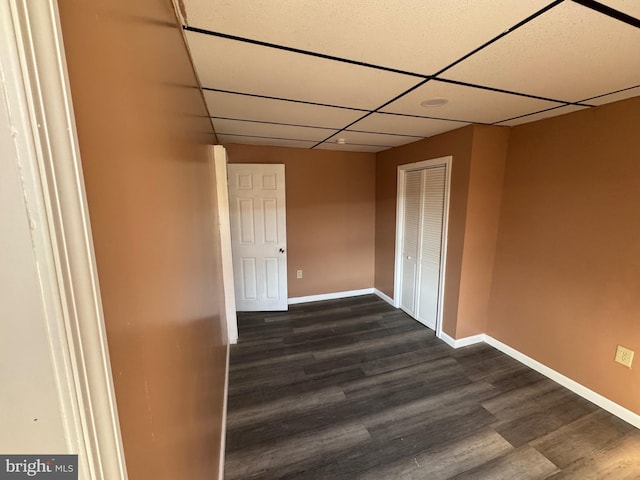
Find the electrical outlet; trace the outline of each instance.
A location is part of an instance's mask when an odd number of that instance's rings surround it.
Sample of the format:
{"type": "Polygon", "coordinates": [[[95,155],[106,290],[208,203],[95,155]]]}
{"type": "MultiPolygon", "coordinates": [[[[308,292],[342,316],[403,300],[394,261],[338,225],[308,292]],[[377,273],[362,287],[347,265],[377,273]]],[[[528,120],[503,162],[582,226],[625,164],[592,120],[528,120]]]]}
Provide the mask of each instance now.
{"type": "Polygon", "coordinates": [[[296,274],[296,278],[299,279],[303,278],[303,271],[301,270],[297,270],[296,274]]]}
{"type": "Polygon", "coordinates": [[[615,361],[621,364],[630,368],[632,364],[634,353],[634,351],[625,347],[618,345],[615,357],[615,361]]]}

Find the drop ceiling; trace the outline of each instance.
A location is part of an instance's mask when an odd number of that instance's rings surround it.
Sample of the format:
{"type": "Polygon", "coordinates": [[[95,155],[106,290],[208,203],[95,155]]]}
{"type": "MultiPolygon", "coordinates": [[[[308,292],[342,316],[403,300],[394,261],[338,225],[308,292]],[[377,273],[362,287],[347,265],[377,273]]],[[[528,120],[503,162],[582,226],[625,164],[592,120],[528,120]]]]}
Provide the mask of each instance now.
{"type": "Polygon", "coordinates": [[[219,142],[287,146],[303,148],[374,152],[419,140],[472,123],[511,126],[580,110],[640,95],[640,0],[383,0],[182,0],[180,11],[186,38],[219,142]],[[447,101],[440,106],[422,106],[427,101],[447,101]]]}

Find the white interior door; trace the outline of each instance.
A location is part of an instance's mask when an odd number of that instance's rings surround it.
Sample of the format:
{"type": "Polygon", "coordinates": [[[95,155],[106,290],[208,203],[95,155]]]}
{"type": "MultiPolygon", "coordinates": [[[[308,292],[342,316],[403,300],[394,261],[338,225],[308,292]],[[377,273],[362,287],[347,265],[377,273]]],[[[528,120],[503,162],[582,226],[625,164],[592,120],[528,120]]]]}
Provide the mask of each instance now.
{"type": "Polygon", "coordinates": [[[398,186],[399,198],[398,211],[396,271],[396,305],[430,328],[437,330],[441,313],[443,293],[444,252],[446,244],[446,223],[448,200],[448,173],[449,163],[446,158],[412,164],[399,167],[398,186]]]}
{"type": "Polygon", "coordinates": [[[231,233],[236,305],[238,311],[254,311],[287,310],[286,214],[285,203],[285,173],[283,164],[228,164],[228,175],[231,233]]]}

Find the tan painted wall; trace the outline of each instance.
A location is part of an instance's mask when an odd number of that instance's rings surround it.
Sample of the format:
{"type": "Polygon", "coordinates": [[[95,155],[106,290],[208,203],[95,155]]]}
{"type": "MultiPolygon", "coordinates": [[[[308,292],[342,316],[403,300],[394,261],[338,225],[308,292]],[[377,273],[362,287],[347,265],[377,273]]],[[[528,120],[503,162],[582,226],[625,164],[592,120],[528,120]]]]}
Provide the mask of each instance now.
{"type": "Polygon", "coordinates": [[[461,338],[486,332],[487,320],[499,217],[503,178],[509,138],[509,128],[503,127],[474,126],[464,238],[464,245],[460,283],[460,294],[458,306],[458,319],[455,338],[461,338]]]}
{"type": "Polygon", "coordinates": [[[374,270],[375,174],[375,154],[231,144],[226,146],[230,163],[281,163],[285,165],[287,215],[288,273],[289,298],[369,288],[373,287],[374,270]],[[295,272],[303,269],[303,279],[297,279],[295,272]]]}
{"type": "Polygon", "coordinates": [[[640,370],[636,364],[631,370],[613,362],[616,345],[619,343],[640,352],[640,168],[639,153],[640,96],[630,100],[516,127],[512,129],[506,170],[491,299],[488,334],[635,412],[640,414],[640,370]]]}
{"type": "Polygon", "coordinates": [[[406,145],[377,153],[376,168],[375,284],[375,288],[392,297],[394,293],[394,272],[395,250],[397,182],[397,169],[399,165],[453,155],[450,202],[446,282],[443,315],[443,330],[454,337],[456,329],[462,259],[472,146],[474,131],[472,126],[469,126],[406,145]]]}
{"type": "Polygon", "coordinates": [[[213,133],[170,1],[140,0],[63,0],[59,3],[86,186],[117,400],[130,480],[208,479],[217,478],[226,358],[226,333],[221,318],[219,248],[212,205],[212,186],[205,143],[214,143],[213,133]]]}

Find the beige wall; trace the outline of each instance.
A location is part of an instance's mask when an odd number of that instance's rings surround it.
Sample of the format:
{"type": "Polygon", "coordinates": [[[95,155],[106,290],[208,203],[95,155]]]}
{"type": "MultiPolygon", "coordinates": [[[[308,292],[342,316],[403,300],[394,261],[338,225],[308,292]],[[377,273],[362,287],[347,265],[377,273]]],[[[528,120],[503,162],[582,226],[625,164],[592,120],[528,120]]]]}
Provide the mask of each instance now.
{"type": "Polygon", "coordinates": [[[226,354],[226,334],[221,318],[219,248],[212,205],[212,194],[206,144],[215,140],[170,1],[140,0],[61,0],[59,4],[88,200],[114,380],[129,476],[130,480],[208,479],[217,477],[226,354]]]}
{"type": "Polygon", "coordinates": [[[489,303],[502,191],[503,178],[510,130],[504,127],[474,126],[466,215],[463,252],[458,309],[458,320],[454,338],[461,338],[486,332],[489,303]]]}
{"type": "Polygon", "coordinates": [[[629,369],[613,362],[616,345],[621,344],[640,352],[640,210],[639,206],[640,174],[638,125],[640,121],[640,97],[629,100],[512,128],[505,178],[491,299],[488,334],[635,412],[640,414],[640,368],[629,369]]]}
{"type": "Polygon", "coordinates": [[[288,271],[289,298],[369,288],[373,288],[374,268],[375,177],[375,154],[358,153],[276,147],[230,144],[226,146],[230,163],[280,163],[285,164],[287,217],[288,271]],[[303,270],[303,279],[296,279],[296,270],[303,270]]]}

